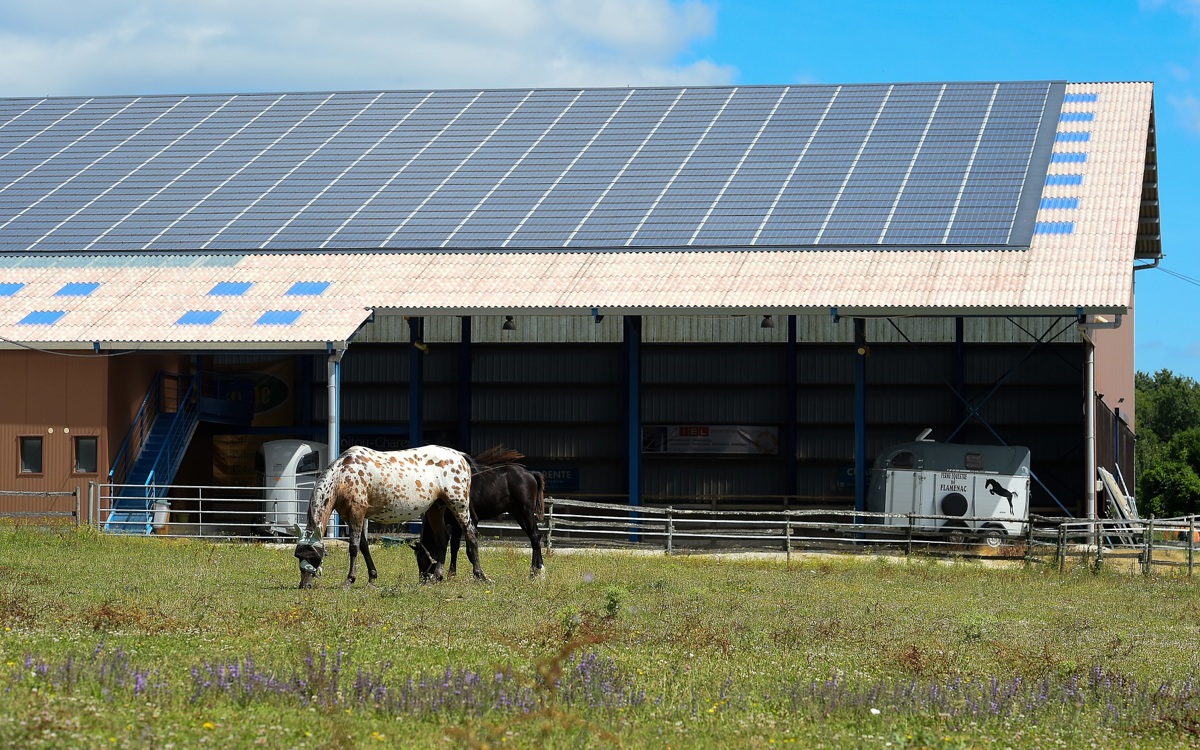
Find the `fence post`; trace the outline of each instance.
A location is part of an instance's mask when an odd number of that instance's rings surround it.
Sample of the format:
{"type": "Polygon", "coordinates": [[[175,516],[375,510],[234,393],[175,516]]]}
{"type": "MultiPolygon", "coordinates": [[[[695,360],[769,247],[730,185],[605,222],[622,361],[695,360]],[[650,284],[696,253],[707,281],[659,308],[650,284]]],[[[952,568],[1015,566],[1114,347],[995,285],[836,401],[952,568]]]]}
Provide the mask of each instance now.
{"type": "Polygon", "coordinates": [[[75,485],[73,495],[74,493],[75,507],[74,512],[75,520],[75,524],[77,528],[81,525],[81,489],[79,485],[75,485]]]}
{"type": "Polygon", "coordinates": [[[906,556],[911,556],[914,536],[914,522],[913,513],[907,514],[908,521],[906,547],[906,556]]]}
{"type": "Polygon", "coordinates": [[[1096,535],[1096,554],[1094,568],[1097,572],[1102,567],[1103,543],[1104,536],[1103,531],[1103,523],[1098,520],[1095,528],[1099,531],[1096,535]]]}
{"type": "Polygon", "coordinates": [[[554,510],[555,506],[553,502],[549,502],[548,505],[546,514],[547,526],[547,531],[545,543],[547,549],[552,548],[552,538],[554,527],[554,510]]]}
{"type": "Polygon", "coordinates": [[[1060,573],[1064,572],[1065,568],[1065,551],[1066,529],[1065,524],[1060,522],[1059,527],[1059,533],[1057,545],[1057,553],[1060,573]]]}
{"type": "Polygon", "coordinates": [[[791,515],[785,510],[785,526],[786,550],[785,563],[790,564],[792,550],[791,523],[791,515]]]}
{"type": "Polygon", "coordinates": [[[671,555],[673,552],[673,534],[674,530],[673,517],[673,506],[668,505],[666,509],[667,527],[667,544],[666,551],[667,555],[671,555]]]}
{"type": "Polygon", "coordinates": [[[1027,522],[1027,546],[1025,556],[1026,563],[1030,563],[1033,561],[1034,535],[1034,526],[1032,516],[1027,522]]]}
{"type": "Polygon", "coordinates": [[[1151,571],[1153,548],[1154,526],[1154,515],[1150,517],[1145,539],[1145,546],[1143,554],[1143,575],[1149,575],[1151,571]]]}
{"type": "Polygon", "coordinates": [[[1195,538],[1195,515],[1189,516],[1188,539],[1188,574],[1189,578],[1193,576],[1194,562],[1195,538]]]}
{"type": "Polygon", "coordinates": [[[96,492],[96,482],[92,480],[89,480],[88,485],[88,514],[87,518],[89,527],[94,524],[94,508],[96,492]]]}

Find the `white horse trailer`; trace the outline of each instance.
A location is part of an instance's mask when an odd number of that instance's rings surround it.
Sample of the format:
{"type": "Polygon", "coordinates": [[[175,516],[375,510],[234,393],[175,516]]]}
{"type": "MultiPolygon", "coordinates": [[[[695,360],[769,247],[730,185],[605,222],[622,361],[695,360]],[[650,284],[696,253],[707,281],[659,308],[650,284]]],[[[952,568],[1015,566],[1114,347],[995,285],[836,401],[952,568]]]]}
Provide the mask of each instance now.
{"type": "Polygon", "coordinates": [[[327,444],[291,439],[267,441],[259,448],[256,458],[256,467],[265,505],[264,523],[267,532],[273,535],[288,536],[292,534],[294,525],[306,526],[308,505],[317,477],[329,461],[327,444]]]}
{"type": "Polygon", "coordinates": [[[916,533],[943,536],[955,544],[974,538],[994,548],[1003,544],[1006,537],[1019,537],[1025,532],[1029,509],[1030,485],[1030,450],[1024,447],[947,444],[924,440],[888,447],[876,458],[867,499],[867,512],[892,514],[870,520],[887,525],[907,527],[911,521],[916,533]]]}

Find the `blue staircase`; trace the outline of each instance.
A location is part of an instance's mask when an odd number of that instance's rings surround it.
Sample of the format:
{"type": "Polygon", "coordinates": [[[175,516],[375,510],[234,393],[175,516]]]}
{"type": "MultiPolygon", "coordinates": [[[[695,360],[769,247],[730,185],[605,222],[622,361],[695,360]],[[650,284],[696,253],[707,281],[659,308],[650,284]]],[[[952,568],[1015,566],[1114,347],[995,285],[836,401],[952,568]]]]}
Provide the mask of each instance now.
{"type": "Polygon", "coordinates": [[[109,533],[150,534],[153,530],[153,504],[167,493],[163,487],[172,482],[199,422],[199,415],[196,378],[189,379],[174,373],[159,373],[147,394],[109,474],[113,495],[110,513],[103,529],[109,533]]]}

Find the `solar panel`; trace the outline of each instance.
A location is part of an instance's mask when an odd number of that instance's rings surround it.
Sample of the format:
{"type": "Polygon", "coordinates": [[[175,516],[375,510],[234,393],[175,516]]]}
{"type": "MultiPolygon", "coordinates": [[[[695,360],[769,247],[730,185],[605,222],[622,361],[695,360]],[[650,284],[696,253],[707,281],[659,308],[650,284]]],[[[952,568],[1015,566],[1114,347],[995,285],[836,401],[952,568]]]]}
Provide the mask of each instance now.
{"type": "MultiPolygon", "coordinates": [[[[664,88],[372,92],[31,99],[0,99],[0,250],[11,252],[68,251],[98,253],[297,249],[509,249],[693,247],[1028,246],[1063,97],[1061,82],[664,88]]],[[[1059,135],[1085,148],[1087,132],[1059,135]]]]}

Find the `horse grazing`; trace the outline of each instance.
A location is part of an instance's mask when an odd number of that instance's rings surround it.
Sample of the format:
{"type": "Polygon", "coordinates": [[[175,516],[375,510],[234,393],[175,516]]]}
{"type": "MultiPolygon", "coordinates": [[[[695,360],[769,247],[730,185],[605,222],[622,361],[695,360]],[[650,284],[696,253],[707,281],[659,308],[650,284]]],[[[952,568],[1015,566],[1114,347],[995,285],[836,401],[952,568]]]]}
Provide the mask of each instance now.
{"type": "MultiPolygon", "coordinates": [[[[472,521],[491,519],[507,513],[529,537],[532,553],[530,578],[534,579],[544,574],[541,523],[544,519],[544,501],[545,481],[541,472],[531,471],[517,462],[525,456],[517,451],[497,445],[476,456],[474,461],[480,465],[472,479],[470,506],[472,521]]],[[[450,514],[446,513],[439,529],[428,523],[423,524],[419,541],[412,545],[416,555],[419,574],[422,581],[441,580],[446,553],[446,540],[441,528],[449,527],[451,556],[448,576],[456,575],[457,557],[462,530],[450,514]]]]}
{"type": "MultiPolygon", "coordinates": [[[[343,587],[352,586],[356,577],[357,556],[360,546],[367,565],[370,586],[376,581],[378,574],[369,551],[366,530],[366,519],[384,523],[397,523],[416,519],[425,514],[428,522],[436,525],[444,520],[443,512],[426,513],[438,503],[466,531],[467,551],[475,578],[487,580],[479,564],[475,524],[469,512],[473,470],[478,466],[469,456],[449,448],[431,445],[407,450],[381,452],[353,445],[336,458],[317,479],[308,507],[307,528],[299,537],[294,554],[299,560],[301,588],[311,588],[313,577],[319,573],[325,550],[321,540],[321,530],[325,528],[334,509],[347,522],[349,529],[349,572],[343,587]]],[[[446,530],[432,529],[442,538],[446,530]]]]}

